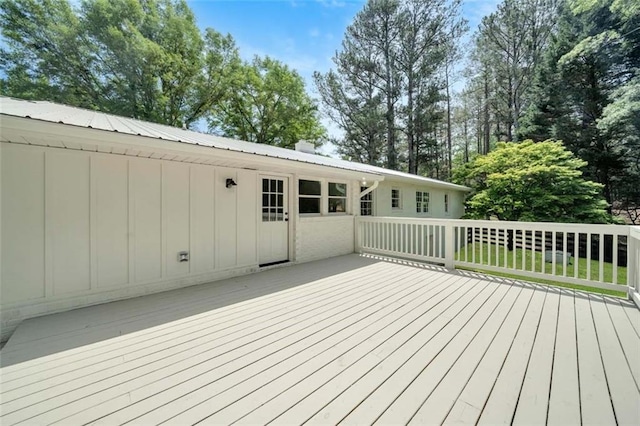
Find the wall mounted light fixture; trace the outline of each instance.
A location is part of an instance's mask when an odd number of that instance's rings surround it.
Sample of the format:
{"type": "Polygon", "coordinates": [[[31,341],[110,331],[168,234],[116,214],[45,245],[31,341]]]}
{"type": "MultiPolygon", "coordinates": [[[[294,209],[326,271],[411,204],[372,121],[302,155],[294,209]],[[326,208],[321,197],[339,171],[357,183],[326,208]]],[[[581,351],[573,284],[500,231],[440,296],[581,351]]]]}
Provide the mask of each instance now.
{"type": "Polygon", "coordinates": [[[231,178],[227,178],[226,181],[226,187],[229,188],[234,187],[232,186],[237,186],[237,183],[231,178]]]}

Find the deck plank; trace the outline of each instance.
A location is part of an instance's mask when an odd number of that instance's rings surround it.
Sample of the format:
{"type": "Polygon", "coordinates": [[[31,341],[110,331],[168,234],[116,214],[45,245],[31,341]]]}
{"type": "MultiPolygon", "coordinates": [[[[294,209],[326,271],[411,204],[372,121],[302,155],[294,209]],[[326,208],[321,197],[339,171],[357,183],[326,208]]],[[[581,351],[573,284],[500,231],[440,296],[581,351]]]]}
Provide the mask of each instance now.
{"type": "Polygon", "coordinates": [[[463,311],[453,318],[436,337],[418,351],[387,380],[373,391],[363,402],[356,407],[342,420],[340,424],[370,424],[376,421],[416,377],[456,336],[463,328],[469,324],[472,318],[481,317],[488,314],[506,293],[509,287],[489,284],[472,302],[465,306],[463,311]]]}
{"type": "MultiPolygon", "coordinates": [[[[428,310],[415,321],[407,324],[405,328],[355,362],[349,365],[330,365],[295,385],[241,419],[240,424],[261,424],[273,421],[280,424],[288,424],[308,421],[310,417],[333,399],[339,397],[341,401],[348,399],[341,394],[348,389],[352,390],[357,383],[362,384],[364,375],[375,371],[379,379],[384,373],[381,364],[395,356],[398,359],[405,359],[411,354],[441,327],[442,322],[446,321],[447,313],[452,311],[457,304],[468,302],[478,281],[463,279],[460,286],[439,304],[428,310]],[[329,379],[323,383],[320,377],[329,379]],[[333,366],[334,372],[327,374],[333,366]]],[[[324,423],[332,421],[325,418],[324,423]]],[[[361,396],[361,390],[356,395],[361,396]]],[[[348,404],[352,407],[353,401],[348,404]]]]}
{"type": "MultiPolygon", "coordinates": [[[[221,344],[220,335],[215,331],[224,331],[227,339],[241,332],[245,335],[253,331],[251,327],[241,327],[242,323],[234,323],[231,330],[219,326],[216,322],[213,328],[208,327],[209,323],[205,322],[199,322],[199,333],[195,336],[187,335],[176,338],[172,336],[144,349],[140,355],[136,351],[117,355],[117,359],[121,361],[115,368],[98,369],[101,365],[91,362],[88,369],[75,370],[64,376],[72,380],[60,383],[55,377],[51,380],[55,385],[55,389],[46,386],[46,381],[34,384],[40,392],[49,392],[83,386],[88,381],[96,381],[116,374],[120,374],[119,370],[133,369],[141,365],[146,365],[155,360],[154,356],[159,359],[188,350],[192,347],[202,346],[202,338],[206,337],[211,339],[216,338],[216,343],[221,344]]],[[[268,318],[274,321],[288,317],[291,321],[299,318],[294,315],[304,311],[308,308],[316,309],[322,306],[317,303],[321,301],[328,306],[345,296],[344,292],[358,292],[359,286],[340,291],[332,290],[327,294],[314,295],[310,300],[299,298],[284,311],[286,313],[268,318]]],[[[15,393],[38,396],[30,392],[33,385],[19,388],[14,391],[3,392],[3,402],[9,402],[18,399],[20,395],[13,397],[15,393]]],[[[263,315],[256,314],[249,324],[253,329],[262,327],[267,322],[263,315]]],[[[30,404],[30,400],[26,400],[22,403],[30,404]]]]}
{"type": "Polygon", "coordinates": [[[468,418],[474,420],[470,423],[491,424],[511,424],[527,369],[534,343],[537,337],[539,326],[546,303],[547,289],[543,288],[538,290],[528,310],[522,325],[517,334],[495,382],[483,382],[477,380],[468,392],[462,394],[460,398],[463,403],[458,409],[454,408],[450,417],[446,422],[463,422],[468,418]],[[491,388],[488,397],[483,401],[484,390],[487,386],[491,388]],[[456,414],[452,414],[455,409],[456,414]]]}
{"type": "MultiPolygon", "coordinates": [[[[29,407],[31,412],[38,410],[42,413],[42,417],[34,417],[34,421],[41,419],[55,420],[57,415],[67,415],[74,410],[70,404],[76,404],[79,412],[84,407],[89,407],[136,389],[136,385],[140,380],[149,381],[165,377],[172,372],[175,377],[176,371],[184,367],[184,362],[195,364],[211,357],[210,352],[220,355],[225,355],[232,360],[237,356],[234,348],[241,347],[244,351],[253,348],[249,344],[269,336],[269,329],[273,334],[271,338],[276,341],[282,334],[294,332],[287,327],[301,326],[318,321],[318,315],[330,316],[344,308],[331,298],[323,304],[310,302],[304,315],[294,310],[289,312],[288,318],[283,321],[274,320],[263,322],[258,314],[251,330],[243,329],[239,336],[232,334],[223,339],[211,335],[208,341],[194,340],[191,349],[180,345],[170,349],[176,353],[164,351],[150,352],[148,356],[137,359],[131,363],[123,363],[119,371],[107,370],[100,376],[96,374],[85,376],[79,380],[63,384],[63,389],[69,389],[64,393],[58,388],[57,397],[43,400],[36,404],[32,404],[31,398],[22,398],[16,401],[23,407],[29,407]],[[92,395],[85,394],[87,384],[91,384],[92,395]],[[224,351],[220,349],[226,345],[231,346],[224,351]]],[[[346,299],[352,307],[359,308],[362,301],[373,296],[361,294],[361,298],[346,299]]],[[[399,281],[414,271],[406,271],[398,276],[399,281]]],[[[362,293],[358,287],[347,290],[354,294],[362,293]]],[[[8,421],[15,417],[22,418],[18,410],[15,415],[8,415],[8,421]]],[[[338,300],[345,296],[341,293],[333,296],[338,300]]],[[[393,294],[393,289],[386,288],[388,294],[393,294]]],[[[13,408],[14,403],[2,404],[13,408]]],[[[379,284],[380,289],[384,290],[386,286],[379,284]]],[[[380,300],[384,300],[384,295],[380,295],[380,300]]],[[[393,274],[393,267],[389,273],[393,274]]],[[[390,274],[383,277],[389,278],[390,274]]],[[[50,388],[46,393],[51,393],[50,388]]]]}
{"type": "Polygon", "coordinates": [[[556,334],[558,313],[561,291],[555,288],[550,288],[547,293],[543,315],[533,348],[513,419],[513,424],[542,424],[547,422],[548,399],[552,373],[554,349],[556,341],[556,334]]]}
{"type": "MultiPolygon", "coordinates": [[[[492,347],[468,382],[444,421],[443,424],[476,424],[493,391],[499,396],[494,398],[485,413],[491,419],[489,423],[497,424],[501,420],[507,419],[509,423],[515,408],[526,365],[526,361],[529,356],[545,298],[546,290],[534,287],[532,298],[516,331],[510,346],[504,349],[508,339],[504,338],[492,347]],[[509,414],[497,416],[491,416],[496,412],[509,414]],[[501,404],[499,409],[493,408],[495,404],[501,404]]],[[[505,334],[509,333],[508,329],[505,334]]]]}
{"type": "Polygon", "coordinates": [[[301,424],[441,423],[449,424],[559,423],[640,424],[640,390],[638,386],[639,310],[626,300],[460,272],[450,273],[442,268],[373,256],[348,255],[234,278],[214,283],[86,308],[26,321],[2,351],[0,374],[0,424],[131,424],[184,423],[301,424]]]}
{"type": "Polygon", "coordinates": [[[609,385],[609,392],[618,424],[632,424],[637,421],[637,415],[640,411],[640,391],[637,387],[608,313],[602,296],[596,295],[589,296],[597,336],[608,385],[615,383],[615,386],[609,385]]]}
{"type": "Polygon", "coordinates": [[[584,424],[616,424],[604,371],[589,301],[588,294],[576,294],[575,301],[575,306],[577,333],[580,397],[582,417],[584,424]]]}
{"type": "MultiPolygon", "coordinates": [[[[323,345],[330,345],[332,340],[338,338],[341,330],[348,326],[346,319],[353,320],[354,324],[359,320],[367,317],[367,313],[363,311],[362,315],[350,316],[345,319],[340,319],[331,326],[317,331],[312,328],[305,331],[308,335],[305,341],[297,345],[291,345],[265,356],[258,352],[252,353],[250,358],[235,360],[245,365],[239,368],[230,363],[228,371],[207,372],[197,377],[194,382],[186,382],[175,387],[166,389],[166,392],[156,394],[154,399],[139,399],[138,391],[134,395],[139,402],[136,406],[131,406],[126,409],[103,418],[100,422],[106,424],[133,419],[126,416],[138,416],[145,414],[152,416],[162,416],[162,411],[172,412],[169,408],[163,408],[169,404],[177,403],[180,397],[187,393],[209,386],[209,390],[214,384],[224,390],[225,386],[230,387],[239,382],[250,379],[256,374],[282,362],[287,361],[287,364],[298,354],[315,345],[317,351],[323,345]],[[151,413],[156,408],[162,408],[162,410],[151,413]]],[[[149,390],[157,391],[157,386],[155,386],[149,390]]]]}
{"type": "Polygon", "coordinates": [[[630,368],[637,387],[640,386],[640,344],[638,344],[638,337],[628,317],[620,307],[620,301],[607,297],[605,299],[607,310],[615,329],[616,334],[622,347],[627,363],[630,368]]]}
{"type": "Polygon", "coordinates": [[[560,301],[555,349],[549,403],[548,424],[564,425],[581,423],[580,410],[578,368],[574,300],[574,292],[569,290],[561,290],[562,294],[560,301]]]}
{"type": "MultiPolygon", "coordinates": [[[[463,285],[463,293],[440,313],[435,320],[422,330],[404,346],[390,355],[365,373],[356,380],[352,381],[360,372],[354,368],[347,371],[347,377],[339,376],[326,384],[282,416],[275,419],[279,423],[286,423],[296,421],[293,419],[302,418],[310,424],[336,424],[346,417],[354,407],[359,406],[366,398],[391,377],[407,362],[417,353],[425,348],[441,332],[447,332],[446,326],[465,310],[467,306],[484,291],[488,291],[486,282],[470,281],[463,285]],[[329,399],[326,405],[320,405],[329,399]]],[[[377,358],[376,353],[371,354],[377,358]]]]}
{"type": "MultiPolygon", "coordinates": [[[[402,298],[390,298],[386,300],[384,309],[380,310],[378,316],[370,315],[357,327],[350,327],[343,329],[344,333],[337,333],[320,346],[291,358],[285,363],[279,363],[273,367],[252,376],[247,380],[226,387],[222,392],[212,393],[210,387],[200,391],[198,404],[194,405],[175,416],[170,407],[164,406],[150,417],[146,416],[138,420],[144,423],[153,422],[157,419],[168,420],[172,424],[193,423],[203,421],[216,424],[229,424],[237,420],[244,414],[251,411],[274,395],[279,393],[328,364],[348,365],[351,360],[360,356],[392,336],[402,327],[405,315],[419,314],[421,305],[426,304],[432,293],[418,284],[418,293],[412,292],[407,294],[402,298]],[[163,416],[171,415],[168,419],[163,416]]],[[[184,409],[184,401],[177,401],[176,406],[184,409]]]]}
{"type": "Polygon", "coordinates": [[[515,301],[507,306],[508,300],[503,301],[501,308],[508,312],[502,318],[497,310],[491,318],[497,323],[493,329],[487,322],[478,334],[449,371],[431,393],[410,422],[412,424],[436,423],[441,424],[447,416],[458,398],[472,376],[476,373],[481,374],[478,370],[482,361],[495,361],[500,364],[504,359],[508,349],[512,343],[517,329],[526,311],[534,292],[532,288],[525,287],[521,289],[515,301]]]}
{"type": "MultiPolygon", "coordinates": [[[[314,280],[320,276],[319,266],[327,276],[327,264],[321,262],[311,268],[308,276],[295,273],[290,276],[277,274],[278,270],[267,271],[256,276],[262,278],[250,280],[250,276],[243,277],[218,283],[193,287],[193,294],[185,292],[190,289],[181,289],[123,301],[95,306],[26,321],[19,328],[18,333],[25,327],[40,330],[54,330],[45,338],[35,338],[15,343],[13,336],[3,352],[3,363],[9,362],[12,354],[37,351],[39,347],[45,347],[57,352],[67,344],[73,348],[74,340],[86,335],[100,342],[99,347],[80,348],[73,353],[83,355],[91,351],[100,351],[113,342],[103,340],[116,335],[118,343],[140,340],[140,334],[119,336],[134,331],[149,333],[149,324],[158,323],[152,332],[161,333],[165,328],[171,329],[180,324],[197,323],[201,318],[209,315],[213,310],[217,314],[231,310],[236,310],[267,301],[272,298],[280,298],[284,295],[304,291],[303,281],[313,282],[314,286],[324,285],[335,286],[340,279],[349,280],[358,278],[358,269],[314,280]],[[129,315],[131,300],[139,301],[134,307],[137,315],[129,315]],[[97,313],[96,318],[92,315],[93,309],[102,311],[97,313]],[[100,316],[105,318],[103,322],[99,322],[100,316]],[[82,328],[76,324],[85,324],[82,328]]],[[[37,360],[4,368],[5,375],[12,376],[14,370],[32,374],[40,364],[42,369],[47,369],[53,359],[62,358],[69,360],[67,353],[60,353],[44,360],[37,360]]],[[[349,263],[339,262],[336,267],[337,271],[349,267],[349,263]]],[[[386,265],[376,265],[374,270],[384,271],[386,265]]],[[[80,339],[76,343],[84,343],[80,339]]]]}
{"type": "MultiPolygon", "coordinates": [[[[287,336],[282,340],[277,341],[277,345],[264,345],[258,348],[247,347],[242,353],[231,354],[225,364],[220,360],[214,365],[202,364],[180,373],[180,377],[175,378],[170,376],[151,383],[145,383],[130,392],[135,402],[124,409],[102,418],[101,423],[110,424],[135,419],[141,415],[152,416],[160,416],[176,404],[186,403],[178,400],[183,396],[188,395],[187,401],[196,399],[198,395],[207,395],[205,388],[210,390],[213,383],[219,387],[230,386],[242,380],[250,378],[258,371],[279,363],[316,345],[327,343],[329,338],[340,336],[337,332],[348,325],[349,321],[358,322],[373,318],[375,313],[380,310],[380,300],[387,300],[390,292],[385,292],[357,312],[347,311],[337,315],[328,312],[325,319],[317,318],[312,327],[304,327],[305,324],[300,324],[295,333],[287,336]],[[157,407],[162,409],[151,414],[157,407]]],[[[381,287],[389,289],[394,297],[397,293],[390,284],[394,280],[382,277],[381,287]]],[[[95,407],[92,411],[96,413],[100,412],[100,407],[95,407]]],[[[437,290],[435,285],[432,290],[437,290]]]]}
{"type": "MultiPolygon", "coordinates": [[[[296,292],[261,303],[246,304],[230,310],[219,311],[198,317],[185,323],[174,323],[172,327],[145,333],[141,333],[110,345],[97,348],[90,354],[84,353],[50,360],[48,368],[44,370],[38,369],[25,376],[16,377],[12,375],[3,383],[2,396],[5,401],[14,399],[9,394],[19,386],[21,392],[28,393],[30,387],[44,391],[49,383],[60,384],[59,378],[62,374],[67,381],[75,377],[82,377],[91,373],[95,373],[97,368],[107,369],[112,365],[118,365],[126,361],[132,361],[157,350],[185,344],[217,332],[228,334],[237,329],[245,329],[256,321],[260,323],[275,318],[281,317],[302,306],[311,306],[319,300],[331,296],[337,298],[342,297],[334,291],[341,288],[337,284],[324,286],[320,285],[309,293],[296,292]]],[[[342,287],[358,284],[355,279],[345,279],[342,287]]],[[[371,276],[366,274],[360,280],[371,278],[381,272],[373,271],[371,276]]],[[[349,292],[361,287],[353,287],[342,290],[349,292]]]]}

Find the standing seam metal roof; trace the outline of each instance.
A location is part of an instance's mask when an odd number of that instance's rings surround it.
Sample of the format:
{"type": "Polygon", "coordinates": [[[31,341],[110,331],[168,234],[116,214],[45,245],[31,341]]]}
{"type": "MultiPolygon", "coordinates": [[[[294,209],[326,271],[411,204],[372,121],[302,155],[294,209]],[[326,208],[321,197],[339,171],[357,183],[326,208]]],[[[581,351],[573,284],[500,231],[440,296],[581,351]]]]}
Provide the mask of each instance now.
{"type": "Polygon", "coordinates": [[[0,97],[0,114],[62,124],[147,137],[163,140],[215,148],[330,167],[352,171],[380,175],[423,183],[428,183],[438,186],[466,191],[470,188],[437,180],[359,163],[327,157],[273,146],[242,141],[135,119],[44,101],[30,101],[7,97],[0,97]]]}

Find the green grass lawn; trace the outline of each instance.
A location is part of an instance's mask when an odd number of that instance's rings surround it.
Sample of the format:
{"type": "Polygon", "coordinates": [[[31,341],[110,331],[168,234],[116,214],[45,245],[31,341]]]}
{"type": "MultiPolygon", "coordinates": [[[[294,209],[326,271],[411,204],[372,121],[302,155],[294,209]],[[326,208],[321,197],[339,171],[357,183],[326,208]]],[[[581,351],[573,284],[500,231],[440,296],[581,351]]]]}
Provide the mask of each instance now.
{"type": "MultiPolygon", "coordinates": [[[[505,267],[505,251],[504,246],[498,246],[498,256],[496,256],[496,244],[474,243],[462,248],[455,257],[463,261],[472,262],[473,251],[475,250],[475,262],[478,267],[462,268],[510,278],[522,279],[542,283],[618,296],[626,296],[626,290],[619,292],[560,282],[553,280],[552,271],[553,267],[552,263],[544,263],[542,253],[526,249],[524,253],[524,263],[526,271],[532,271],[532,263],[534,261],[533,272],[549,274],[549,279],[542,279],[527,277],[518,274],[518,270],[523,269],[523,249],[515,249],[515,258],[516,270],[501,272],[486,271],[482,269],[482,265],[487,265],[505,267]],[[491,257],[489,263],[488,251],[491,250],[491,257]],[[483,254],[482,262],[480,258],[481,250],[483,254]]],[[[566,269],[566,275],[573,278],[577,259],[578,278],[587,279],[587,270],[591,270],[591,280],[599,280],[599,261],[582,258],[572,258],[566,269]]],[[[604,282],[613,283],[613,264],[604,262],[603,273],[604,282]]],[[[627,268],[618,266],[617,271],[617,284],[623,286],[627,284],[627,268]]],[[[513,268],[514,252],[506,250],[506,268],[513,268]]],[[[556,275],[563,276],[563,263],[559,261],[556,265],[556,275]]]]}

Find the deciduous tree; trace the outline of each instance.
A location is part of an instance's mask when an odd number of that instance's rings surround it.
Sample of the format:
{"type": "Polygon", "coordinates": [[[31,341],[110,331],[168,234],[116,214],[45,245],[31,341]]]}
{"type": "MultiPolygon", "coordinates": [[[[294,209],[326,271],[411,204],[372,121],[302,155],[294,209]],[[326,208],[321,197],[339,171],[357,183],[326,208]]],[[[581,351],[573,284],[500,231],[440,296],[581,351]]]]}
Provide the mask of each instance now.
{"type": "Polygon", "coordinates": [[[550,140],[538,143],[529,140],[519,143],[498,143],[496,149],[487,155],[477,157],[471,162],[456,171],[456,181],[472,186],[474,192],[467,203],[467,215],[471,218],[481,219],[494,217],[500,220],[599,223],[611,222],[611,218],[606,211],[607,204],[601,195],[602,185],[584,179],[581,170],[586,164],[565,148],[561,142],[550,140]]]}

